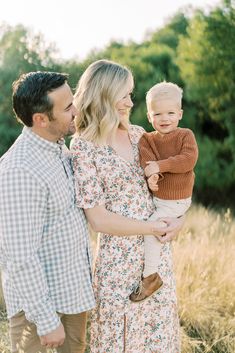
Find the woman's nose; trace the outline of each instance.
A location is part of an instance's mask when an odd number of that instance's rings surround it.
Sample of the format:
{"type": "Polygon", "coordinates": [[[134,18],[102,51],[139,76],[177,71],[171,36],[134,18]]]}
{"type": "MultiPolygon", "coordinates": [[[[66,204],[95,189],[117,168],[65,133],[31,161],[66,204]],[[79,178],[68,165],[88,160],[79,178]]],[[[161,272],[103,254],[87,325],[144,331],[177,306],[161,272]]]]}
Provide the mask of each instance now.
{"type": "Polygon", "coordinates": [[[126,103],[127,106],[131,108],[131,106],[132,108],[134,104],[133,103],[131,97],[128,97],[126,103]]]}
{"type": "Polygon", "coordinates": [[[73,107],[72,112],[74,116],[78,115],[78,111],[76,107],[74,105],[73,103],[72,109],[73,107]]]}

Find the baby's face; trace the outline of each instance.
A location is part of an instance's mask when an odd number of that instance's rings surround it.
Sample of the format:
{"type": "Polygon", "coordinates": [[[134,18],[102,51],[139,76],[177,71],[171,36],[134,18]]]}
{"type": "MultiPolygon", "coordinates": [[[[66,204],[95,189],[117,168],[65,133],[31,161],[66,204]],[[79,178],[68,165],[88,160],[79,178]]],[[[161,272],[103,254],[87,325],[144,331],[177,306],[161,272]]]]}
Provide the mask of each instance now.
{"type": "Polygon", "coordinates": [[[173,131],[177,128],[179,121],[180,119],[181,121],[183,111],[179,108],[179,104],[171,100],[165,99],[157,101],[155,100],[150,103],[148,111],[148,118],[150,122],[155,130],[162,134],[167,134],[173,131]]]}

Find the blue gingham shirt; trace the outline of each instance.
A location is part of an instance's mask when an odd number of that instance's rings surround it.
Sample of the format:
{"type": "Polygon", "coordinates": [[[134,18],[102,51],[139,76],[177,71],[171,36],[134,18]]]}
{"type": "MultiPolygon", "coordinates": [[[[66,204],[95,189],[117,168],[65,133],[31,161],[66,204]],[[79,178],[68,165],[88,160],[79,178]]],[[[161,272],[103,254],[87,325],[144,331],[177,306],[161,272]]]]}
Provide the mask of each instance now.
{"type": "Polygon", "coordinates": [[[75,201],[74,180],[70,160],[69,152],[63,141],[55,143],[46,140],[33,133],[31,129],[25,127],[16,141],[6,154],[0,160],[0,262],[2,269],[3,290],[9,319],[23,309],[28,320],[36,323],[38,335],[45,335],[58,327],[61,322],[56,312],[71,314],[82,312],[94,307],[94,300],[91,281],[91,265],[87,223],[83,211],[76,206],[75,201]]]}

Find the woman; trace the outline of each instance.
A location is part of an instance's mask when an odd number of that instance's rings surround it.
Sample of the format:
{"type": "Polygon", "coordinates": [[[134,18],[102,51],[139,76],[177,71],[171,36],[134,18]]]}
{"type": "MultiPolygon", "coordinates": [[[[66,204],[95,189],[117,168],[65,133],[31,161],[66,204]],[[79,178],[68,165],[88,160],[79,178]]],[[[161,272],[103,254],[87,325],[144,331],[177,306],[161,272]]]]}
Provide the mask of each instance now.
{"type": "Polygon", "coordinates": [[[154,352],[163,353],[180,353],[179,336],[175,286],[172,270],[171,250],[169,241],[175,236],[182,225],[182,220],[166,219],[167,227],[161,228],[161,223],[147,221],[153,210],[153,203],[144,178],[144,174],[139,162],[138,142],[144,131],[141,127],[129,125],[129,114],[133,104],[131,98],[133,87],[133,77],[129,70],[118,64],[105,60],[100,60],[90,65],[80,79],[75,96],[74,103],[78,111],[76,119],[77,136],[74,140],[72,147],[78,206],[84,208],[88,220],[94,230],[101,232],[98,256],[96,260],[94,279],[94,288],[97,305],[91,315],[91,353],[119,353],[123,352],[134,353],[154,352]],[[165,243],[161,256],[161,264],[159,272],[165,284],[162,290],[145,301],[138,304],[133,303],[129,300],[129,296],[139,283],[142,271],[144,252],[143,235],[151,234],[158,235],[161,241],[165,243]],[[159,236],[164,233],[164,237],[159,236]]]}

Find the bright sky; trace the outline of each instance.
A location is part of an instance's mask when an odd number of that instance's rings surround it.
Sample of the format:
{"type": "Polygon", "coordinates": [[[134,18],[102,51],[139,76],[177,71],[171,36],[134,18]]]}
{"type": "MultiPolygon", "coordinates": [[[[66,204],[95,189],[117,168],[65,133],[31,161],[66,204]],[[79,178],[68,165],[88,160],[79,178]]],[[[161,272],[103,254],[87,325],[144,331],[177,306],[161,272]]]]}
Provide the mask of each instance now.
{"type": "Polygon", "coordinates": [[[109,43],[111,39],[124,41],[133,40],[140,43],[143,39],[145,34],[148,30],[155,30],[163,25],[166,19],[174,14],[179,9],[187,5],[207,9],[219,3],[219,0],[108,0],[42,0],[38,1],[30,0],[6,0],[2,2],[0,10],[0,24],[4,22],[11,25],[15,25],[20,23],[31,29],[35,34],[41,32],[44,36],[46,42],[54,42],[61,53],[61,57],[65,59],[75,57],[82,59],[94,48],[102,49],[109,43]]]}

